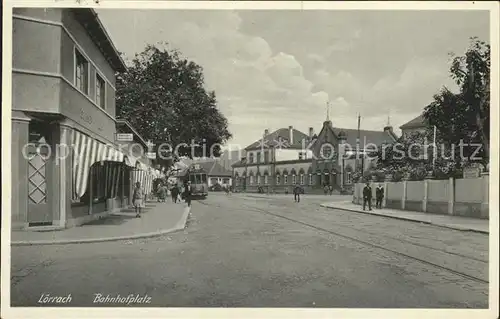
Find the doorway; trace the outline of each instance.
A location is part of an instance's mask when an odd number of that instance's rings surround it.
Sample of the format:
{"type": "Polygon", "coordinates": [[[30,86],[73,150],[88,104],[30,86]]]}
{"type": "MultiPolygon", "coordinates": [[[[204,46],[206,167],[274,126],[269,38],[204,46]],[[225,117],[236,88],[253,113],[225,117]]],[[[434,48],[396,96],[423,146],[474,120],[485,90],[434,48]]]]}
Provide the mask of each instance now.
{"type": "Polygon", "coordinates": [[[51,192],[51,188],[53,176],[52,159],[52,148],[51,129],[48,125],[36,121],[32,121],[29,126],[29,142],[26,153],[28,164],[28,192],[27,196],[28,204],[28,212],[27,217],[29,226],[49,226],[53,224],[51,192]]]}

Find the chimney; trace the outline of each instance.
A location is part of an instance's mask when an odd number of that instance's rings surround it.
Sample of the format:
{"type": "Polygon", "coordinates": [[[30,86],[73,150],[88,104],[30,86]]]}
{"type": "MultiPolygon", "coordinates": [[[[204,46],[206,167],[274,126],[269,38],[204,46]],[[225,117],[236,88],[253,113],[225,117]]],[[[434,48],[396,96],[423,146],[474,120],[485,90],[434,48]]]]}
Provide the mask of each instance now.
{"type": "Polygon", "coordinates": [[[314,134],[314,130],[313,127],[309,127],[309,139],[313,139],[312,138],[314,134]]]}
{"type": "Polygon", "coordinates": [[[265,129],[264,133],[264,137],[265,136],[269,135],[269,129],[265,129]]]}
{"type": "Polygon", "coordinates": [[[293,142],[293,126],[289,126],[289,141],[290,145],[293,144],[294,140],[293,142]]]}

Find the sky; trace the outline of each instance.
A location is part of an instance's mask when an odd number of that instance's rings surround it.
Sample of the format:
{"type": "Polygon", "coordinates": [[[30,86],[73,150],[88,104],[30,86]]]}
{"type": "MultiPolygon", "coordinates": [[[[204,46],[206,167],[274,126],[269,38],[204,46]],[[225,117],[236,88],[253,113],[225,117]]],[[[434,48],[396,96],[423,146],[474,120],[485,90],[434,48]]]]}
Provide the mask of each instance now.
{"type": "Polygon", "coordinates": [[[457,90],[449,75],[450,51],[462,56],[469,44],[469,38],[475,36],[489,42],[489,13],[484,11],[344,11],[323,10],[319,11],[265,10],[161,10],[99,9],[98,14],[118,50],[130,58],[143,51],[146,45],[168,41],[168,48],[180,50],[182,55],[204,67],[205,88],[216,91],[220,111],[227,117],[233,138],[229,143],[245,146],[259,139],[266,128],[272,131],[284,127],[292,126],[307,134],[310,126],[318,134],[327,115],[327,101],[330,105],[330,119],[335,127],[357,128],[357,115],[361,113],[361,129],[380,130],[389,122],[398,134],[399,126],[419,115],[435,94],[444,86],[457,90]]]}

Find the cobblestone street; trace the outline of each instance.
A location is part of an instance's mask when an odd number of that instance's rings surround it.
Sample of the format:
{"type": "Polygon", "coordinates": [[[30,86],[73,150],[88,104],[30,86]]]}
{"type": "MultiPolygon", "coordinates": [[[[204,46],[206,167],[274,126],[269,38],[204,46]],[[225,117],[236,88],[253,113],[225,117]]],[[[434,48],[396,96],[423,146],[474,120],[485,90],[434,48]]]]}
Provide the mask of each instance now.
{"type": "MultiPolygon", "coordinates": [[[[300,203],[294,203],[293,198],[254,198],[243,195],[211,194],[206,200],[193,202],[190,221],[186,230],[162,237],[130,241],[27,247],[12,247],[12,279],[11,298],[12,306],[39,306],[38,301],[42,294],[58,296],[72,295],[72,302],[64,306],[100,306],[93,303],[95,294],[111,295],[148,294],[152,302],[141,306],[200,307],[357,307],[488,308],[488,235],[463,232],[410,222],[319,207],[324,200],[321,196],[304,197],[300,203]]],[[[108,307],[117,304],[100,304],[108,307]]]]}

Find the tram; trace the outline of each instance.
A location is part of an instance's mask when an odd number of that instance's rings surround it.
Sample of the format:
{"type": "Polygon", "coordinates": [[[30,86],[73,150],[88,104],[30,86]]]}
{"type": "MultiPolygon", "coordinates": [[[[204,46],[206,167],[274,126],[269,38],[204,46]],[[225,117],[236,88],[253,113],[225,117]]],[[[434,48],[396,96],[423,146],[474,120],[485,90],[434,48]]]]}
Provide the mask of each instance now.
{"type": "Polygon", "coordinates": [[[184,186],[189,181],[191,182],[192,192],[192,197],[199,197],[206,198],[208,195],[208,183],[207,172],[198,164],[192,164],[185,172],[185,174],[182,179],[184,186]]]}

